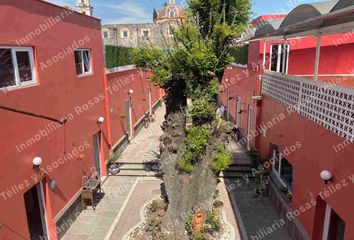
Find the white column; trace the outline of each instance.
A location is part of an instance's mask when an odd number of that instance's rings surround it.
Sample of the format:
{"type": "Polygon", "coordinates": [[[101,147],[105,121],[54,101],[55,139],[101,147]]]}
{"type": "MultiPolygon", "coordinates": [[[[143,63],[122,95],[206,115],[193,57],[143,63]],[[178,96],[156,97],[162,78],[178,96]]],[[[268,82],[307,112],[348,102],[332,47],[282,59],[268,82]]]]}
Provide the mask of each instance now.
{"type": "Polygon", "coordinates": [[[266,67],[266,55],[267,43],[264,39],[263,52],[263,57],[262,70],[264,71],[266,67]]]}
{"type": "Polygon", "coordinates": [[[318,81],[319,67],[320,55],[321,39],[321,35],[317,35],[317,41],[316,50],[315,61],[314,78],[315,81],[318,81]]]}

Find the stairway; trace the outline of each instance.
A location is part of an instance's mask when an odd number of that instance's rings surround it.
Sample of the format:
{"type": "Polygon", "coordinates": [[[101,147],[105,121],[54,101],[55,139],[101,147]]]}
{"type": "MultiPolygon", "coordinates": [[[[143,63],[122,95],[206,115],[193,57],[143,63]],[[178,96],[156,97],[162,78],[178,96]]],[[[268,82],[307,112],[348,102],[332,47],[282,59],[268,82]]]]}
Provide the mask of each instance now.
{"type": "Polygon", "coordinates": [[[129,162],[119,162],[120,170],[120,172],[115,176],[124,176],[145,177],[160,177],[162,176],[160,172],[158,162],[156,161],[151,161],[149,162],[133,162],[135,163],[129,162]]]}
{"type": "Polygon", "coordinates": [[[229,168],[222,172],[219,177],[222,178],[254,178],[254,176],[252,172],[252,168],[250,164],[232,164],[229,168]]]}

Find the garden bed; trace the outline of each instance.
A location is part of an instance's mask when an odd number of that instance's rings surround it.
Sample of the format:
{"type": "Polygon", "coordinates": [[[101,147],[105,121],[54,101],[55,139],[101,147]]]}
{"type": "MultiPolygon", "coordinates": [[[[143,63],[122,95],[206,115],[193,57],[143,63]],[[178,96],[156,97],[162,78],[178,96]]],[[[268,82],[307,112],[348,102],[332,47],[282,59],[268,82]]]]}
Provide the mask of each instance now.
{"type": "Polygon", "coordinates": [[[161,198],[157,198],[149,203],[143,210],[144,216],[144,222],[133,230],[127,238],[127,240],[144,240],[148,239],[155,240],[167,240],[171,239],[186,240],[231,240],[231,230],[224,220],[222,210],[222,202],[218,201],[214,201],[214,207],[212,211],[205,213],[205,220],[203,225],[203,229],[200,233],[192,234],[193,231],[192,216],[187,217],[185,220],[185,230],[179,232],[174,226],[174,221],[171,220],[167,211],[168,204],[161,198]]]}

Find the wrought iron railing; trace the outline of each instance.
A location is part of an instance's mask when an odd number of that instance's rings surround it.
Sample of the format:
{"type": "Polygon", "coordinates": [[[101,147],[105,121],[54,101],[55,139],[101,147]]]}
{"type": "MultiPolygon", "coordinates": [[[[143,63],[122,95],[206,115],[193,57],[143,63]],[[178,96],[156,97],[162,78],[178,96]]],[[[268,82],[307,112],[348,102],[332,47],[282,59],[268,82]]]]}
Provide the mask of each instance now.
{"type": "Polygon", "coordinates": [[[309,80],[301,77],[274,72],[265,70],[262,77],[262,94],[272,98],[281,104],[292,109],[306,118],[311,120],[316,123],[338,135],[354,143],[354,88],[347,88],[329,83],[309,80]]]}

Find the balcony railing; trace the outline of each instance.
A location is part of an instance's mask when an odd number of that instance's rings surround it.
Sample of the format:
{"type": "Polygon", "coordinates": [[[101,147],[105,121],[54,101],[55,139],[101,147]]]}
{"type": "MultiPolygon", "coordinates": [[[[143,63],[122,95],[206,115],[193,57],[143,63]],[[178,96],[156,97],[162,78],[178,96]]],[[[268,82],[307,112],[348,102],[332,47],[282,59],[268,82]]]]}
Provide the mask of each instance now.
{"type": "Polygon", "coordinates": [[[354,143],[354,89],[341,87],[333,84],[316,81],[312,81],[304,78],[265,70],[262,79],[262,94],[270,97],[286,107],[290,108],[306,118],[311,120],[316,123],[338,135],[354,143]]]}

